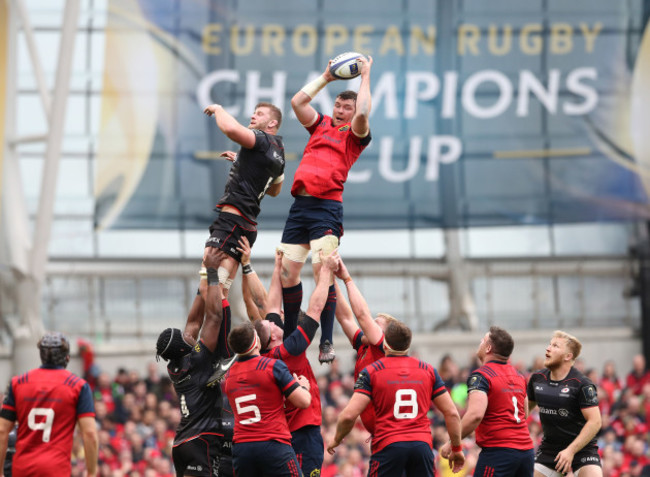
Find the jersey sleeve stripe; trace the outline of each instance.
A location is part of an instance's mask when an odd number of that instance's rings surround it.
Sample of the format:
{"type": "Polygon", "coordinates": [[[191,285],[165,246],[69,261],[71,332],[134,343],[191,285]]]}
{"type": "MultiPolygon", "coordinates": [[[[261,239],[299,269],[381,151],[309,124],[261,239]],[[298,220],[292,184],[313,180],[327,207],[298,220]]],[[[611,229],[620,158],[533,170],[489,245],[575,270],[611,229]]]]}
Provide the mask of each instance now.
{"type": "Polygon", "coordinates": [[[370,397],[371,397],[371,392],[365,389],[359,388],[358,388],[353,391],[356,393],[361,393],[370,397]]]}

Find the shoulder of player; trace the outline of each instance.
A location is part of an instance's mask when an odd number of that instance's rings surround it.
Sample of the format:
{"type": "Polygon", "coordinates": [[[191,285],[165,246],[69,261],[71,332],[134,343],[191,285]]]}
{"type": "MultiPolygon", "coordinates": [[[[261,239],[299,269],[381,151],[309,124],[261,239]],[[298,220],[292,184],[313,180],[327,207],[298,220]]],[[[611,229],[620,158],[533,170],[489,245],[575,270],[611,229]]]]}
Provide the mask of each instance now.
{"type": "Polygon", "coordinates": [[[590,385],[594,384],[590,379],[581,372],[574,367],[572,367],[566,377],[562,382],[567,383],[572,381],[577,383],[581,386],[590,385]]]}

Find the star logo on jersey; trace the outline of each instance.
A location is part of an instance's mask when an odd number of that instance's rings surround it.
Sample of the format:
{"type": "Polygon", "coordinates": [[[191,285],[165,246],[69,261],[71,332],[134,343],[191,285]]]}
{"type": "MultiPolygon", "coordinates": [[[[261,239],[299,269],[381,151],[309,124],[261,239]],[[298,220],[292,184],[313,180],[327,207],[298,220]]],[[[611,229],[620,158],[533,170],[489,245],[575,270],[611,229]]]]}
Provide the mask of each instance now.
{"type": "Polygon", "coordinates": [[[560,390],[562,391],[559,392],[563,393],[567,393],[571,390],[567,387],[566,387],[560,390]]]}

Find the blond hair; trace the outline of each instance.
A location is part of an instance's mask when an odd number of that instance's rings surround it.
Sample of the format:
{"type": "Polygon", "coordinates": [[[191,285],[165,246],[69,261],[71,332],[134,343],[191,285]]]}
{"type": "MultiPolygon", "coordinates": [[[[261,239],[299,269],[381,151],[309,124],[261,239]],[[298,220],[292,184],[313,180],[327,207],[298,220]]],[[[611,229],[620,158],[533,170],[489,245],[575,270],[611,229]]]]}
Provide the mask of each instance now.
{"type": "Polygon", "coordinates": [[[385,313],[377,313],[376,318],[382,318],[386,320],[387,325],[392,322],[396,322],[399,321],[398,319],[389,314],[385,313]]]}
{"type": "Polygon", "coordinates": [[[577,359],[581,351],[582,345],[580,341],[574,336],[565,332],[560,330],[556,330],[551,337],[556,338],[560,338],[566,340],[566,346],[571,354],[573,360],[577,359]]]}

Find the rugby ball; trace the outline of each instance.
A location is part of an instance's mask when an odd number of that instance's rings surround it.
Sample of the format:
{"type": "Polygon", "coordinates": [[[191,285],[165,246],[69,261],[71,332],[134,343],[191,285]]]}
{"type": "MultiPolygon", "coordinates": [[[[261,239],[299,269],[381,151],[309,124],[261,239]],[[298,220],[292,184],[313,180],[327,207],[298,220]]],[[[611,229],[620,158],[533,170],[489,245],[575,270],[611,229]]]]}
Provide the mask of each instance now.
{"type": "Polygon", "coordinates": [[[338,79],[350,79],[359,76],[361,69],[361,65],[357,60],[364,55],[356,52],[347,52],[339,55],[332,59],[329,70],[334,77],[338,79]]]}

